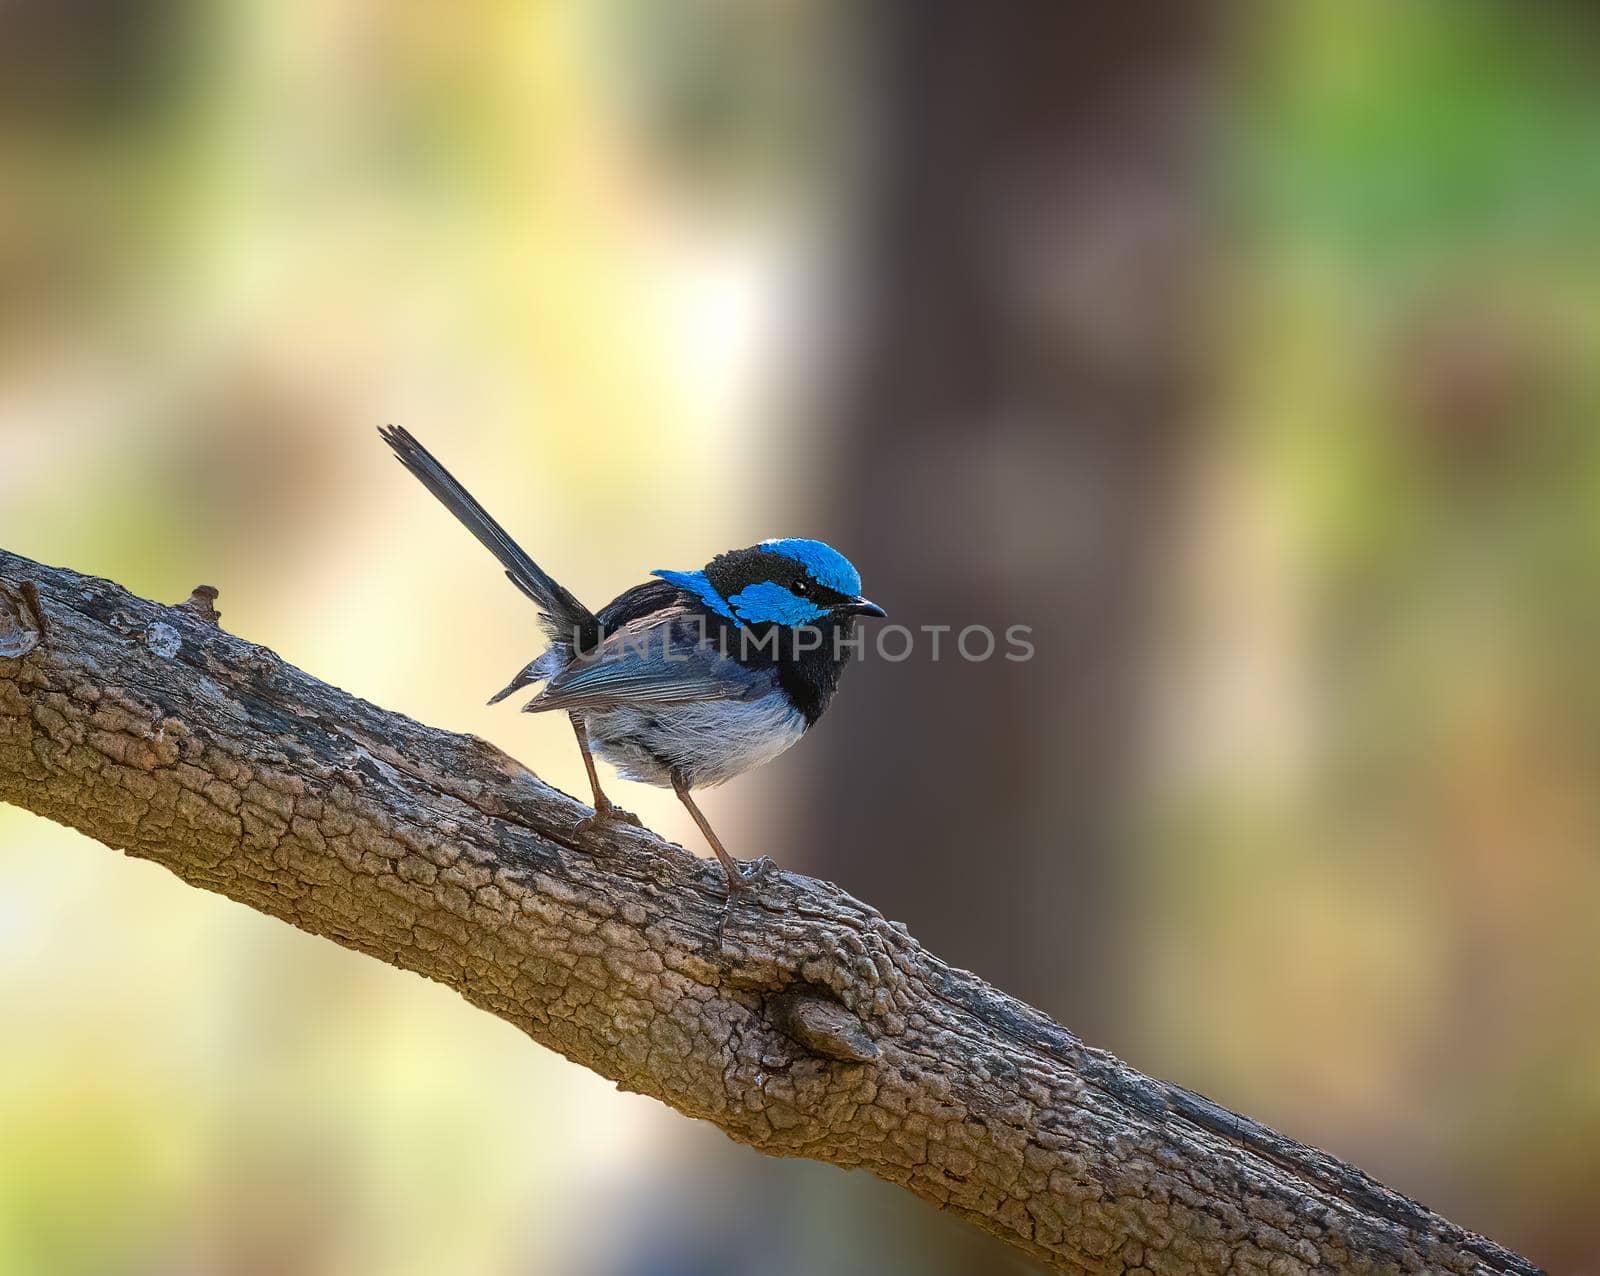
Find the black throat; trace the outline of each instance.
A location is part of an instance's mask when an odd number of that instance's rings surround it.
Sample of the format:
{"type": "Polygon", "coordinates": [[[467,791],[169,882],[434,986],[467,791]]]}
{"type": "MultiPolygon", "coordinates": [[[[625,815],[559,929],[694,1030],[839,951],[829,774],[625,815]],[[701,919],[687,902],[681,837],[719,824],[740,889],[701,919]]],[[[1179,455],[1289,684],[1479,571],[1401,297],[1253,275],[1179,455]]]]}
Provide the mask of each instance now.
{"type": "Polygon", "coordinates": [[[792,706],[804,717],[808,728],[819,719],[833,697],[854,645],[855,618],[829,616],[797,629],[766,622],[751,624],[740,628],[729,622],[722,626],[721,642],[726,653],[748,668],[773,670],[779,686],[792,706]]]}

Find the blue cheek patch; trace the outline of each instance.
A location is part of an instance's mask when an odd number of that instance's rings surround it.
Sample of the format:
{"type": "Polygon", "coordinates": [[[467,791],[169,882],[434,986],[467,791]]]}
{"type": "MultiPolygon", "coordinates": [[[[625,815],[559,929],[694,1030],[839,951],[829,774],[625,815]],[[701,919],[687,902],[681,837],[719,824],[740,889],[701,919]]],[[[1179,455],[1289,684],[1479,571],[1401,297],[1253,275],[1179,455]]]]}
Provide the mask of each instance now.
{"type": "Polygon", "coordinates": [[[694,595],[710,610],[731,620],[737,619],[727,603],[715,589],[702,571],[684,572],[665,570],[656,570],[652,574],[694,595]]]}
{"type": "Polygon", "coordinates": [[[800,538],[769,539],[760,543],[760,548],[789,558],[801,564],[814,579],[827,588],[850,597],[861,593],[861,579],[855,567],[841,554],[823,542],[800,538]]]}
{"type": "Polygon", "coordinates": [[[817,619],[826,614],[824,610],[775,583],[762,582],[747,587],[729,600],[741,619],[748,623],[771,622],[786,626],[798,626],[817,619]]]}

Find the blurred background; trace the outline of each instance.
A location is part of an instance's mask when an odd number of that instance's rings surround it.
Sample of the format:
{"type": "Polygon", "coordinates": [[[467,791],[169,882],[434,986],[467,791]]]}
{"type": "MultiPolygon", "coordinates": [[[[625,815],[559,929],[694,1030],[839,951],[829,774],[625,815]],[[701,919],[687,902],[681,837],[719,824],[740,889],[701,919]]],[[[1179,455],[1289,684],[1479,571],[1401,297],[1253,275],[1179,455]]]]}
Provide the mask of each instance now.
{"type": "MultiPolygon", "coordinates": [[[[400,421],[429,443],[555,575],[595,604],[643,577],[767,535],[821,536],[843,547],[899,623],[1034,627],[1032,662],[868,661],[802,747],[706,801],[730,846],[841,880],[952,960],[1033,1001],[1100,1046],[1319,1145],[1561,1273],[1600,1272],[1600,24],[1593,5],[1476,0],[1126,3],[783,0],[323,0],[5,0],[0,3],[0,543],[173,602],[213,582],[227,628],[368,699],[496,742],[568,792],[585,792],[569,731],[483,702],[538,646],[528,608],[487,557],[388,457],[373,427],[400,421]]],[[[867,1176],[761,1157],[562,1061],[434,986],[340,950],[10,808],[0,818],[0,1273],[130,1273],[992,1273],[1030,1270],[981,1238],[867,1176]]],[[[671,796],[625,784],[617,797],[674,840],[701,845],[671,796]]]]}

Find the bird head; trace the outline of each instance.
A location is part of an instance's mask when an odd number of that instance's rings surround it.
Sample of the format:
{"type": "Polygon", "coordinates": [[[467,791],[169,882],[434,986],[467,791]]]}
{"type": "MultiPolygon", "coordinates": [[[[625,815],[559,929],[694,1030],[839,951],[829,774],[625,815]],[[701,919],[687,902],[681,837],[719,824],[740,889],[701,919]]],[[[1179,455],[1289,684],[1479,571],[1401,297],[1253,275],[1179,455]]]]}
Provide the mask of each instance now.
{"type": "Polygon", "coordinates": [[[792,628],[832,620],[846,621],[857,615],[884,617],[884,609],[862,596],[859,572],[842,554],[820,541],[795,538],[766,540],[755,546],[720,554],[698,572],[657,571],[653,574],[694,594],[712,610],[741,624],[769,623],[792,628]]]}

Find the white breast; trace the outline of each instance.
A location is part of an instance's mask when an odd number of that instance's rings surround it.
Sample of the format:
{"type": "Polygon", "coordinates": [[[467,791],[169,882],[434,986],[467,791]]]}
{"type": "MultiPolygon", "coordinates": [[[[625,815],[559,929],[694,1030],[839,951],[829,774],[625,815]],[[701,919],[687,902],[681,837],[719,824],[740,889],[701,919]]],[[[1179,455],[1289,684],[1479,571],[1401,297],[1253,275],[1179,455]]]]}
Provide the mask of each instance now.
{"type": "Polygon", "coordinates": [[[683,775],[691,787],[698,788],[720,784],[781,754],[801,738],[807,724],[780,691],[756,699],[709,701],[678,705],[628,706],[585,714],[593,751],[614,765],[624,778],[670,788],[674,769],[683,775]]]}

